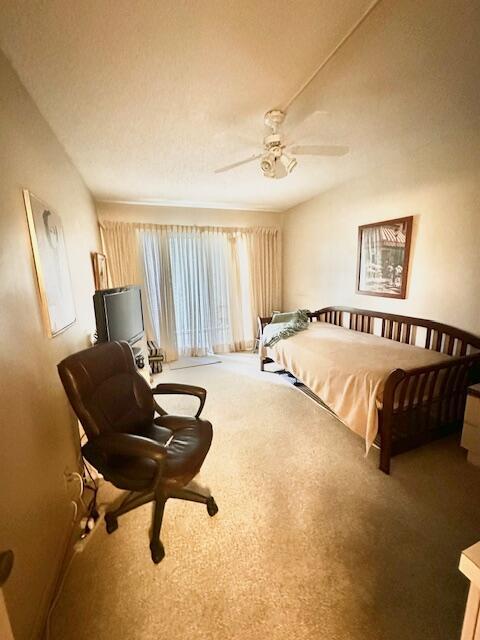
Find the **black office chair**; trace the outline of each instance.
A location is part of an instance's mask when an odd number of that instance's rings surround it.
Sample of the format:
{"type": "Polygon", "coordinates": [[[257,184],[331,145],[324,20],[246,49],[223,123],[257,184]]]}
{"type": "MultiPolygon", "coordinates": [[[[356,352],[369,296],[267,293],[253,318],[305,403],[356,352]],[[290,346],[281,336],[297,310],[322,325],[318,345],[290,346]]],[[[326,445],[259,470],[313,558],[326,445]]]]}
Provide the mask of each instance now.
{"type": "Polygon", "coordinates": [[[159,538],[166,499],[175,498],[206,504],[209,516],[214,516],[218,510],[214,498],[184,488],[198,473],[209,450],[212,438],[212,424],[199,418],[206,400],[206,389],[182,384],[160,384],[152,390],[136,369],[131,347],[125,342],[107,342],[71,355],[58,364],[58,371],[69,400],[89,440],[82,448],[83,456],[112,484],[129,492],[119,507],[105,514],[107,533],[113,533],[118,528],[118,517],[148,502],[155,501],[150,547],[153,562],[159,563],[166,554],[159,538]],[[154,396],[161,394],[179,394],[197,396],[201,402],[195,417],[169,415],[155,401],[154,396]]]}

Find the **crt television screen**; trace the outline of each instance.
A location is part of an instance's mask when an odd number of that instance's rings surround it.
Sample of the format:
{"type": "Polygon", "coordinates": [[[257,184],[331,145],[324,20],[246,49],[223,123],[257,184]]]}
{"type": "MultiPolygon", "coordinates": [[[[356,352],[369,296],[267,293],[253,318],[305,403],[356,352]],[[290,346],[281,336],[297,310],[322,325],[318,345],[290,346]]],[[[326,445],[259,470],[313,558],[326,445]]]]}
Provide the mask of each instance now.
{"type": "Polygon", "coordinates": [[[139,338],[144,329],[140,289],[135,287],[106,295],[104,300],[108,331],[108,338],[110,341],[121,340],[131,341],[136,338],[139,338]]]}

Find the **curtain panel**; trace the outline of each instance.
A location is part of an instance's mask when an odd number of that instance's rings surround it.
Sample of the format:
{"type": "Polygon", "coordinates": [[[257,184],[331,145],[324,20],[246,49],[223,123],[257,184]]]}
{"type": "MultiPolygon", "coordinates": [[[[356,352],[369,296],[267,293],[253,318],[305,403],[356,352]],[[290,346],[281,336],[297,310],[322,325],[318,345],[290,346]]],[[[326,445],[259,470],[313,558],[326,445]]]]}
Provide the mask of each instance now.
{"type": "Polygon", "coordinates": [[[277,230],[265,229],[255,229],[246,235],[247,240],[250,280],[254,327],[256,327],[256,316],[270,316],[274,310],[279,310],[281,303],[281,243],[277,237],[277,230]]]}
{"type": "Polygon", "coordinates": [[[168,231],[161,227],[149,227],[145,226],[137,230],[141,250],[143,273],[143,281],[146,292],[147,314],[151,331],[147,333],[147,337],[156,340],[164,349],[166,361],[176,360],[178,356],[178,346],[176,330],[176,319],[174,299],[172,285],[172,277],[170,243],[168,231]]]}
{"type": "Polygon", "coordinates": [[[147,337],[158,341],[166,353],[167,360],[174,360],[180,355],[192,356],[251,349],[256,333],[256,315],[269,315],[281,305],[281,238],[279,229],[254,227],[242,228],[159,225],[101,221],[101,232],[104,251],[107,255],[110,281],[113,287],[136,283],[142,286],[147,337]]]}
{"type": "Polygon", "coordinates": [[[103,250],[107,257],[107,267],[109,284],[112,287],[124,286],[128,284],[141,284],[141,263],[139,259],[139,247],[137,226],[130,223],[112,222],[100,223],[100,231],[103,250]]]}

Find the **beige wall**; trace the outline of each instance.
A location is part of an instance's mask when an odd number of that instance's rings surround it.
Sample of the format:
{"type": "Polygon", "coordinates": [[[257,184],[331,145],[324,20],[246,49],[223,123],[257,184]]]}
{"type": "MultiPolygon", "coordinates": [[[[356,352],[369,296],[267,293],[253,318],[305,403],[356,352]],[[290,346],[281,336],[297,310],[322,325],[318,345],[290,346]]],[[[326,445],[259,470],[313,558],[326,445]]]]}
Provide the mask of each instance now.
{"type": "Polygon", "coordinates": [[[418,151],[415,155],[385,167],[376,167],[367,177],[359,178],[294,208],[285,215],[284,232],[284,308],[302,307],[315,308],[332,305],[348,305],[424,317],[451,324],[480,334],[480,135],[472,130],[469,136],[462,137],[453,132],[418,151]],[[408,215],[414,215],[414,225],[407,299],[397,300],[355,294],[358,225],[408,215]]]}
{"type": "Polygon", "coordinates": [[[466,0],[455,2],[404,0],[397,2],[382,2],[291,106],[289,118],[300,118],[321,109],[316,129],[310,131],[311,142],[348,144],[350,152],[340,159],[314,160],[320,171],[323,161],[331,189],[285,213],[284,292],[286,307],[356,306],[431,318],[480,333],[480,112],[478,95],[480,62],[479,32],[480,4],[466,0]],[[358,225],[410,215],[415,218],[407,300],[396,300],[355,294],[358,225]]]}
{"type": "Polygon", "coordinates": [[[63,357],[87,345],[87,333],[95,328],[92,303],[93,283],[89,252],[98,249],[99,241],[94,207],[89,193],[69,159],[24,89],[4,56],[0,53],[0,296],[1,304],[0,325],[1,357],[0,416],[1,433],[0,450],[0,549],[11,548],[15,551],[15,567],[4,591],[16,640],[38,637],[71,524],[72,512],[64,482],[64,469],[76,469],[78,450],[73,420],[56,371],[56,365],[63,357]],[[42,325],[21,188],[28,188],[61,215],[69,258],[77,316],[77,322],[64,333],[52,339],[46,338],[42,325]]]}
{"type": "Polygon", "coordinates": [[[96,206],[99,220],[105,219],[129,222],[136,222],[160,224],[171,224],[209,226],[228,226],[233,227],[256,226],[274,226],[281,227],[283,217],[281,213],[275,212],[232,210],[159,206],[134,205],[98,202],[96,206]]]}

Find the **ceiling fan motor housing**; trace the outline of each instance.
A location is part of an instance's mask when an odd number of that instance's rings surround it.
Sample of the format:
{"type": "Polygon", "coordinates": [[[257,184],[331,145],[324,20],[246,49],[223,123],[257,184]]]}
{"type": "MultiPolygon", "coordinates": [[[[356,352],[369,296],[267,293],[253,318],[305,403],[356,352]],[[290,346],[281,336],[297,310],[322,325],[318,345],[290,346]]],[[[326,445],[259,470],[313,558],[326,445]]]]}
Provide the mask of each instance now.
{"type": "Polygon", "coordinates": [[[265,115],[264,120],[266,126],[271,127],[275,134],[277,130],[280,124],[281,125],[285,118],[285,114],[283,111],[276,109],[268,111],[265,115]]]}
{"type": "Polygon", "coordinates": [[[277,132],[273,134],[269,135],[264,138],[264,147],[267,152],[271,152],[278,156],[281,154],[282,146],[283,148],[281,137],[277,132]]]}

